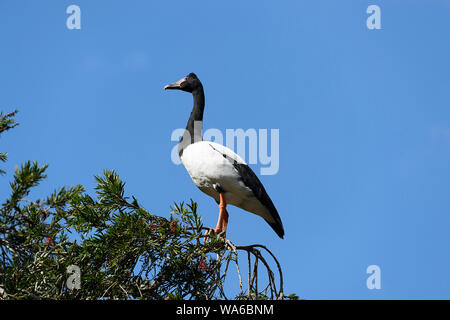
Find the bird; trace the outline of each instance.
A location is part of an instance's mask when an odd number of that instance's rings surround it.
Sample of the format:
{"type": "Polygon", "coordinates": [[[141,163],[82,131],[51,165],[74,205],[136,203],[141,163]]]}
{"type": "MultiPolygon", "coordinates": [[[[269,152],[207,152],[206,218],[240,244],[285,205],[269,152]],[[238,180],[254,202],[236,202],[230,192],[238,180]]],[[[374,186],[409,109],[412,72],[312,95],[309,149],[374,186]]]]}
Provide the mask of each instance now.
{"type": "Polygon", "coordinates": [[[219,215],[216,227],[212,230],[217,235],[226,236],[229,216],[226,205],[232,205],[262,217],[276,233],[280,238],[284,238],[284,230],[282,222],[277,210],[258,177],[243,159],[229,148],[211,141],[206,141],[202,139],[203,116],[205,105],[205,96],[203,86],[196,74],[190,73],[176,82],[165,86],[163,90],[179,90],[193,94],[193,107],[184,132],[178,144],[178,154],[181,162],[186,169],[196,186],[203,192],[213,198],[219,204],[219,215]]]}

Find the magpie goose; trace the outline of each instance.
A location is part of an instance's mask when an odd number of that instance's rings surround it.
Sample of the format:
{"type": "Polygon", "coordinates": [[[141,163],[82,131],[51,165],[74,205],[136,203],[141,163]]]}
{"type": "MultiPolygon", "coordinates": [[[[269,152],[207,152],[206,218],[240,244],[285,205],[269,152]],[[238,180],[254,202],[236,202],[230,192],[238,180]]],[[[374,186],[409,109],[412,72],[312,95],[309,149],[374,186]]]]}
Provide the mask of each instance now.
{"type": "Polygon", "coordinates": [[[270,225],[281,239],[284,235],[284,229],[278,213],[273,203],[259,179],[245,161],[230,149],[216,143],[202,140],[202,125],[205,102],[205,97],[202,83],[193,72],[174,83],[166,86],[163,89],[181,90],[193,94],[194,105],[184,133],[178,145],[178,152],[181,162],[187,170],[191,178],[199,189],[216,200],[219,205],[219,217],[217,225],[213,230],[217,234],[225,234],[227,227],[229,215],[226,208],[227,204],[233,205],[260,216],[270,225]]]}

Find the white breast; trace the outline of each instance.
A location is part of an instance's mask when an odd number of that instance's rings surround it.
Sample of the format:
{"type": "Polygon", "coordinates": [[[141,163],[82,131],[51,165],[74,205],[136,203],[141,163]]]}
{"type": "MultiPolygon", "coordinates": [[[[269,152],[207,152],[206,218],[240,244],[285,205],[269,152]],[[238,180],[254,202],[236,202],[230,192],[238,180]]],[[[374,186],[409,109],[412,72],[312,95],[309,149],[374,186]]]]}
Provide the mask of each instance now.
{"type": "Polygon", "coordinates": [[[217,143],[206,141],[201,141],[190,145],[185,148],[180,158],[182,163],[185,167],[195,184],[204,192],[218,200],[218,192],[214,189],[213,184],[219,184],[225,191],[225,197],[228,203],[239,207],[241,203],[248,199],[253,197],[251,190],[243,184],[236,170],[233,165],[234,160],[241,164],[246,162],[231,150],[217,143]]]}

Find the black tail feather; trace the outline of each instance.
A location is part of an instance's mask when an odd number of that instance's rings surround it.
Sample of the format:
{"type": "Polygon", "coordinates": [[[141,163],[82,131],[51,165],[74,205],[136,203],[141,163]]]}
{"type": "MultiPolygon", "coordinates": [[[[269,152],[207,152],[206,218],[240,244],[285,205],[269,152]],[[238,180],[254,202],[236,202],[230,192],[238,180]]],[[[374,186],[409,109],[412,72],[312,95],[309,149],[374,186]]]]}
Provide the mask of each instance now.
{"type": "Polygon", "coordinates": [[[284,239],[284,230],[283,226],[281,222],[281,220],[276,222],[269,222],[269,221],[265,219],[265,220],[277,234],[281,239],[284,239]]]}

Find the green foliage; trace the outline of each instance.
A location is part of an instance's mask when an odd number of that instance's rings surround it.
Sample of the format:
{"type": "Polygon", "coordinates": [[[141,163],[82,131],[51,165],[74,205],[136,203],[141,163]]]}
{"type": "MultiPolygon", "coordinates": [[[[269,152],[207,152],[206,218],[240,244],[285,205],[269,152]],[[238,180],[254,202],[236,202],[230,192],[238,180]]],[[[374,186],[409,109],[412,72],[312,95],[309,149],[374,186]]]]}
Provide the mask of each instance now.
{"type": "MultiPolygon", "coordinates": [[[[19,124],[15,122],[15,121],[13,117],[17,114],[17,110],[14,111],[5,115],[2,113],[0,113],[0,134],[4,132],[13,128],[19,124]]],[[[0,151],[0,162],[5,162],[7,159],[7,154],[6,152],[2,153],[0,151]]],[[[0,174],[5,174],[4,170],[0,170],[0,174]]]]}
{"type": "MultiPolygon", "coordinates": [[[[228,265],[232,260],[237,262],[237,247],[227,240],[210,235],[205,242],[204,229],[196,202],[174,204],[169,219],[154,215],[141,206],[135,198],[126,196],[125,185],[114,170],[106,170],[96,177],[95,197],[91,197],[81,185],[60,188],[46,198],[33,201],[27,199],[30,190],[46,178],[47,165],[40,166],[35,162],[28,161],[16,169],[11,185],[11,193],[0,208],[0,299],[215,299],[224,297],[223,285],[228,265]],[[68,273],[70,265],[80,267],[80,289],[70,287],[72,273],[68,273]]],[[[269,297],[249,286],[251,294],[242,292],[242,279],[239,299],[264,299],[269,297]]],[[[16,125],[12,117],[16,112],[1,117],[0,133],[16,125]]],[[[248,247],[261,261],[266,262],[254,247],[248,247]]]]}
{"type": "Polygon", "coordinates": [[[18,110],[16,110],[12,112],[7,114],[2,114],[4,113],[0,112],[0,134],[3,132],[11,129],[18,125],[13,117],[17,114],[18,110]]]}
{"type": "Polygon", "coordinates": [[[114,171],[105,171],[102,176],[97,176],[96,200],[86,194],[81,186],[62,188],[56,191],[44,201],[25,201],[21,198],[44,177],[45,167],[26,164],[16,171],[12,188],[12,195],[1,208],[0,231],[0,283],[8,298],[97,299],[101,298],[116,299],[162,299],[168,297],[205,299],[213,297],[215,290],[220,283],[215,275],[218,267],[207,255],[220,249],[215,238],[204,246],[200,240],[203,236],[201,220],[196,211],[196,203],[176,205],[170,219],[154,216],[139,205],[136,199],[130,201],[124,194],[124,184],[114,171]],[[68,290],[66,284],[68,277],[66,270],[71,265],[80,266],[82,286],[80,290],[68,290]]]}

